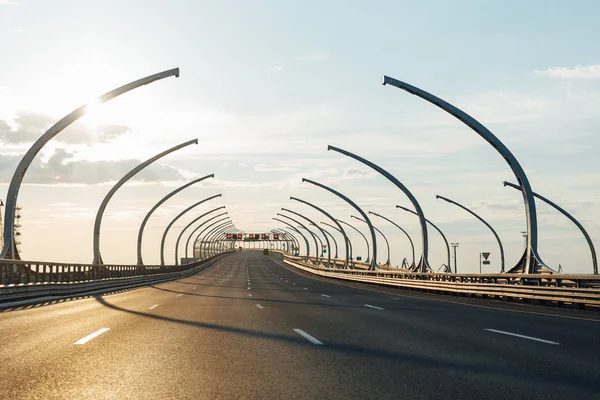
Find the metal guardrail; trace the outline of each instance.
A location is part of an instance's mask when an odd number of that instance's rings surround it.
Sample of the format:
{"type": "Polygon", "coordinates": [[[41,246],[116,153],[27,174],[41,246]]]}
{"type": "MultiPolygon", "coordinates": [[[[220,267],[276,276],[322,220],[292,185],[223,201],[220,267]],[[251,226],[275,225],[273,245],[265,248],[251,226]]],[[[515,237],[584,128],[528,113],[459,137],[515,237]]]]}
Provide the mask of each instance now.
{"type": "Polygon", "coordinates": [[[0,260],[0,288],[6,285],[11,285],[39,283],[73,283],[104,279],[132,278],[163,273],[180,272],[195,267],[207,259],[180,265],[133,265],[99,264],[65,263],[41,261],[0,260]]]}
{"type": "MultiPolygon", "coordinates": [[[[201,271],[211,266],[222,257],[230,253],[226,252],[203,260],[181,266],[183,268],[173,268],[167,271],[130,277],[125,276],[83,281],[76,281],[32,282],[28,283],[4,285],[0,286],[0,307],[12,301],[43,298],[45,296],[74,296],[110,290],[121,290],[138,286],[158,283],[192,275],[201,271]]],[[[130,269],[123,269],[124,272],[130,269]]]]}
{"type": "Polygon", "coordinates": [[[560,304],[571,304],[600,306],[600,277],[596,275],[536,274],[493,274],[489,275],[467,274],[433,273],[420,273],[397,271],[370,271],[348,270],[318,267],[308,264],[300,257],[295,257],[284,253],[284,262],[289,265],[313,274],[326,277],[409,289],[443,293],[506,299],[534,300],[542,302],[554,302],[560,304]]]}

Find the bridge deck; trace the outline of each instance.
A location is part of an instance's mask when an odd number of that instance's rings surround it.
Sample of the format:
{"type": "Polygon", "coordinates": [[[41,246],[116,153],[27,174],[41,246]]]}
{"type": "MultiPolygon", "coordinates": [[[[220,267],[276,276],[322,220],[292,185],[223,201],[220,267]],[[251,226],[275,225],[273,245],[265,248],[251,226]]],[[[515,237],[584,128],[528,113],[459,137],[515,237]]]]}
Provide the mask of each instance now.
{"type": "Polygon", "coordinates": [[[277,255],[265,256],[258,252],[245,251],[228,256],[203,273],[180,280],[122,293],[0,313],[3,341],[0,351],[1,398],[111,399],[116,398],[164,399],[171,398],[191,399],[394,398],[427,399],[538,398],[542,399],[593,398],[600,392],[598,363],[600,321],[597,313],[526,306],[413,293],[395,289],[367,290],[299,274],[281,265],[277,255]]]}

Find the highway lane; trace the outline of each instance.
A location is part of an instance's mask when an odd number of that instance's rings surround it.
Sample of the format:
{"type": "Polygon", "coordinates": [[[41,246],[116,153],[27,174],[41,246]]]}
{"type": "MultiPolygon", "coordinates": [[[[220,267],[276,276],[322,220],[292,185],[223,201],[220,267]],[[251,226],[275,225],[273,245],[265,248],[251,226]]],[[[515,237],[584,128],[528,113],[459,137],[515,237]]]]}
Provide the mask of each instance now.
{"type": "Polygon", "coordinates": [[[552,310],[557,316],[540,315],[540,308],[512,306],[483,301],[460,301],[448,296],[422,296],[400,290],[365,290],[309,277],[282,266],[277,256],[264,256],[258,252],[246,251],[225,258],[201,274],[147,288],[0,314],[2,342],[0,349],[0,398],[116,399],[121,398],[257,399],[274,398],[371,398],[446,399],[454,396],[468,399],[495,398],[598,398],[600,379],[597,366],[600,355],[600,324],[592,313],[552,310]]]}

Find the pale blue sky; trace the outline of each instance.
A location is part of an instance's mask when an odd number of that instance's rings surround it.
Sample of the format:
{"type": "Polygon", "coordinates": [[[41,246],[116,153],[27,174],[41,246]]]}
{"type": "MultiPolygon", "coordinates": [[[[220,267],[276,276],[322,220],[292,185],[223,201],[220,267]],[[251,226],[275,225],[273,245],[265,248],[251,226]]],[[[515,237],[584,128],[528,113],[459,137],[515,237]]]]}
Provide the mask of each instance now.
{"type": "MultiPolygon", "coordinates": [[[[594,240],[600,240],[600,226],[594,212],[599,205],[600,56],[597,51],[599,3],[595,1],[378,1],[218,1],[50,1],[0,0],[0,189],[4,192],[20,156],[46,126],[95,96],[129,81],[172,67],[181,67],[181,78],[164,80],[121,97],[61,133],[28,173],[18,202],[23,206],[23,257],[91,262],[92,220],[109,183],[118,180],[133,163],[196,136],[201,144],[168,157],[147,171],[145,183],[132,183],[113,199],[103,225],[103,256],[109,262],[135,262],[135,234],[145,212],[168,191],[195,176],[216,173],[215,181],[180,193],[151,222],[144,251],[149,262],[158,260],[157,246],[162,227],[179,211],[197,199],[222,191],[224,198],[209,207],[226,204],[238,227],[250,232],[276,227],[270,219],[282,205],[318,217],[287,199],[291,194],[325,206],[347,221],[352,211],[332,197],[299,183],[302,176],[332,184],[369,210],[380,212],[407,227],[418,245],[419,230],[413,218],[393,209],[393,204],[408,204],[406,199],[386,181],[352,161],[326,151],[327,143],[346,148],[378,163],[400,178],[418,197],[430,219],[438,223],[450,240],[460,242],[458,262],[462,272],[478,270],[478,252],[491,251],[494,271],[500,268],[497,247],[490,232],[463,212],[434,198],[437,193],[472,207],[496,227],[505,243],[507,266],[516,263],[522,250],[520,231],[525,229],[524,210],[518,192],[502,187],[501,180],[515,180],[502,158],[474,132],[420,99],[379,83],[384,74],[415,84],[459,106],[488,126],[519,158],[535,190],[571,210],[589,230],[594,240]]],[[[567,272],[590,272],[590,255],[579,232],[567,220],[545,206],[539,204],[540,251],[551,267],[561,263],[567,272]]],[[[406,240],[387,224],[377,221],[392,243],[392,261],[398,265],[408,254],[406,240]]],[[[445,263],[445,250],[440,239],[432,232],[432,265],[445,263]]]]}

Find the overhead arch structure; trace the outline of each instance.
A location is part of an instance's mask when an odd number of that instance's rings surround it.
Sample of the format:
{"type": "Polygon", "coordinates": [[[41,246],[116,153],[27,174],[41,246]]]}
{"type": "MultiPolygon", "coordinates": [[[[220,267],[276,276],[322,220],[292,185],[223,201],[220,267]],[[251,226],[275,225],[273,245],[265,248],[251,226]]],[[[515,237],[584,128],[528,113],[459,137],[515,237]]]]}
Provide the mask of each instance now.
{"type": "Polygon", "coordinates": [[[310,252],[310,249],[309,242],[305,235],[291,224],[288,222],[278,218],[274,217],[273,218],[273,219],[286,225],[288,228],[302,236],[305,242],[305,244],[307,248],[305,260],[308,262],[310,260],[309,256],[310,252]]]}
{"type": "MultiPolygon", "coordinates": [[[[203,222],[192,231],[188,237],[185,247],[185,257],[189,259],[189,246],[191,239],[195,232],[197,232],[201,227],[217,218],[228,214],[228,212],[223,212],[212,217],[203,222]]],[[[192,258],[196,258],[194,256],[193,249],[192,250],[192,258]]]]}
{"type": "MultiPolygon", "coordinates": [[[[329,236],[332,240],[334,244],[335,251],[334,258],[337,259],[338,257],[338,246],[337,241],[333,235],[325,229],[323,228],[321,228],[322,232],[323,232],[329,236]]],[[[310,224],[313,225],[315,224],[310,224]]]]}
{"type": "Polygon", "coordinates": [[[193,144],[197,144],[199,140],[195,139],[183,143],[160,153],[136,166],[118,181],[110,190],[106,195],[101,204],[96,215],[94,226],[93,239],[93,249],[94,253],[93,264],[103,264],[103,261],[100,250],[100,232],[102,219],[106,208],[109,202],[119,188],[123,186],[127,181],[148,166],[163,157],[173,152],[193,144]]]}
{"type": "Polygon", "coordinates": [[[369,254],[370,256],[369,244],[368,240],[366,237],[359,229],[352,225],[342,220],[337,219],[337,221],[351,228],[359,234],[365,241],[367,249],[367,259],[364,261],[368,264],[370,261],[369,254]]]}
{"type": "MultiPolygon", "coordinates": [[[[279,216],[286,218],[299,225],[306,230],[310,232],[310,230],[303,224],[297,220],[287,215],[280,213],[275,214],[279,216]]],[[[313,239],[315,243],[315,249],[316,247],[315,256],[315,260],[318,265],[319,261],[319,258],[318,245],[316,237],[315,238],[313,234],[313,239]]]]}
{"type": "MultiPolygon", "coordinates": [[[[190,186],[194,184],[202,181],[209,178],[214,178],[214,174],[210,174],[194,180],[183,185],[167,194],[152,207],[146,215],[143,220],[141,224],[138,232],[137,247],[137,265],[144,265],[142,255],[142,243],[143,233],[146,225],[151,215],[165,202],[176,194],[180,192],[190,186]]],[[[187,259],[187,253],[186,256],[187,259]]]]}
{"type": "Polygon", "coordinates": [[[413,194],[409,191],[407,187],[400,182],[397,178],[384,169],[368,160],[350,152],[333,146],[329,145],[327,150],[332,150],[338,152],[354,159],[368,166],[376,171],[390,181],[405,194],[412,204],[419,219],[421,229],[422,245],[422,251],[421,258],[418,265],[418,270],[421,272],[425,272],[432,269],[429,265],[428,256],[429,247],[427,226],[422,208],[413,194]]]}
{"type": "MultiPolygon", "coordinates": [[[[205,239],[199,240],[204,232],[208,231],[212,228],[217,224],[222,224],[228,221],[232,223],[228,215],[224,217],[213,221],[204,228],[195,238],[193,242],[193,247],[192,251],[195,259],[196,252],[195,254],[196,248],[198,251],[198,257],[196,258],[201,258],[201,246],[205,239]]],[[[218,217],[218,215],[204,222],[202,225],[218,217]]],[[[192,233],[191,235],[193,235],[193,231],[192,233]]],[[[227,213],[222,213],[225,214],[227,213]]]]}
{"type": "Polygon", "coordinates": [[[492,226],[481,217],[473,211],[466,207],[452,200],[440,195],[436,195],[436,199],[441,199],[449,203],[453,204],[466,211],[475,217],[488,227],[493,234],[499,246],[500,253],[501,257],[501,273],[505,273],[505,259],[503,246],[499,236],[492,226]]]}
{"type": "Polygon", "coordinates": [[[344,268],[347,269],[350,265],[348,261],[350,252],[349,251],[350,242],[343,228],[335,218],[330,214],[322,208],[315,205],[304,200],[294,197],[290,197],[290,200],[294,200],[306,205],[320,212],[328,218],[335,224],[337,225],[337,228],[344,238],[345,242],[345,255],[346,253],[344,268]]]}
{"type": "Polygon", "coordinates": [[[346,257],[346,262],[347,268],[354,268],[353,253],[352,244],[349,238],[346,234],[344,230],[339,228],[341,225],[336,219],[335,222],[338,226],[335,226],[325,222],[321,221],[320,223],[329,227],[339,232],[343,236],[347,246],[346,257]]]}
{"type": "Polygon", "coordinates": [[[401,227],[398,224],[391,220],[386,217],[374,212],[369,211],[368,213],[379,217],[387,221],[398,228],[399,229],[405,234],[408,239],[411,246],[412,260],[412,265],[408,266],[404,264],[402,268],[407,267],[407,269],[409,269],[413,270],[416,268],[415,261],[415,254],[414,245],[412,239],[408,233],[401,227]]]}
{"type": "MultiPolygon", "coordinates": [[[[383,233],[383,232],[376,227],[374,225],[374,228],[383,238],[386,244],[387,252],[387,260],[385,264],[383,265],[387,266],[391,266],[390,259],[390,249],[389,242],[387,238],[383,233]]],[[[365,221],[353,215],[350,217],[358,220],[364,223],[366,223],[365,221]]]]}
{"type": "Polygon", "coordinates": [[[449,103],[421,89],[399,80],[384,75],[382,84],[385,85],[389,84],[421,98],[427,101],[453,116],[469,127],[478,134],[498,151],[510,167],[518,182],[524,201],[528,234],[527,237],[527,246],[523,258],[517,265],[516,270],[521,265],[520,272],[528,274],[544,272],[556,272],[543,262],[538,252],[538,236],[537,215],[533,192],[530,184],[525,172],[516,158],[510,151],[491,131],[478,121],[463,111],[449,103]]]}
{"type": "Polygon", "coordinates": [[[300,217],[307,221],[309,224],[315,226],[322,234],[325,238],[327,245],[327,249],[328,259],[327,266],[331,268],[331,259],[330,250],[331,248],[329,240],[323,229],[317,225],[310,219],[301,214],[289,209],[285,208],[281,208],[282,211],[285,211],[291,213],[300,217]]]}
{"type": "MultiPolygon", "coordinates": [[[[175,248],[175,255],[176,265],[179,265],[178,258],[179,253],[178,250],[180,241],[185,231],[191,226],[203,217],[216,211],[225,208],[225,206],[220,206],[198,216],[182,229],[176,241],[175,248]]],[[[187,259],[187,254],[186,257],[187,259]]]]}
{"type": "MultiPolygon", "coordinates": [[[[0,258],[13,259],[20,259],[16,246],[14,238],[14,222],[19,191],[26,172],[35,157],[49,141],[66,128],[83,116],[90,105],[86,104],[76,109],[64,117],[47,130],[43,135],[38,138],[21,159],[11,179],[7,193],[6,202],[4,224],[4,244],[0,254],[0,258]]],[[[172,76],[179,77],[179,68],[174,68],[131,82],[106,93],[97,98],[97,103],[101,104],[137,88],[172,76]]]]}
{"type": "MultiPolygon", "coordinates": [[[[565,210],[557,204],[553,202],[545,197],[534,192],[533,195],[557,210],[574,223],[584,236],[590,249],[593,265],[593,274],[598,274],[598,269],[596,253],[592,240],[587,232],[578,220],[565,210]]],[[[516,184],[504,181],[502,185],[511,187],[520,191],[520,187],[516,184]]]]}
{"type": "MultiPolygon", "coordinates": [[[[450,247],[446,237],[444,234],[437,226],[427,219],[426,218],[426,222],[430,224],[434,229],[436,229],[441,236],[444,241],[447,251],[447,263],[446,268],[445,268],[447,272],[452,272],[451,268],[450,255],[450,247]]],[[[396,207],[413,214],[413,216],[417,214],[413,211],[405,207],[398,205],[396,205],[396,207]]]]}
{"type": "Polygon", "coordinates": [[[302,182],[307,182],[311,184],[326,190],[334,194],[345,201],[361,214],[367,223],[369,230],[371,234],[372,246],[373,255],[372,255],[370,267],[369,269],[373,270],[377,270],[377,242],[375,232],[372,224],[366,213],[353,201],[349,198],[343,194],[327,186],[309,179],[302,178],[302,182]]]}
{"type": "Polygon", "coordinates": [[[160,256],[161,260],[161,265],[165,265],[164,252],[165,243],[167,235],[170,229],[177,220],[192,209],[205,202],[213,199],[222,196],[222,194],[218,194],[206,198],[195,203],[179,213],[167,226],[164,231],[161,240],[160,256]]]}

